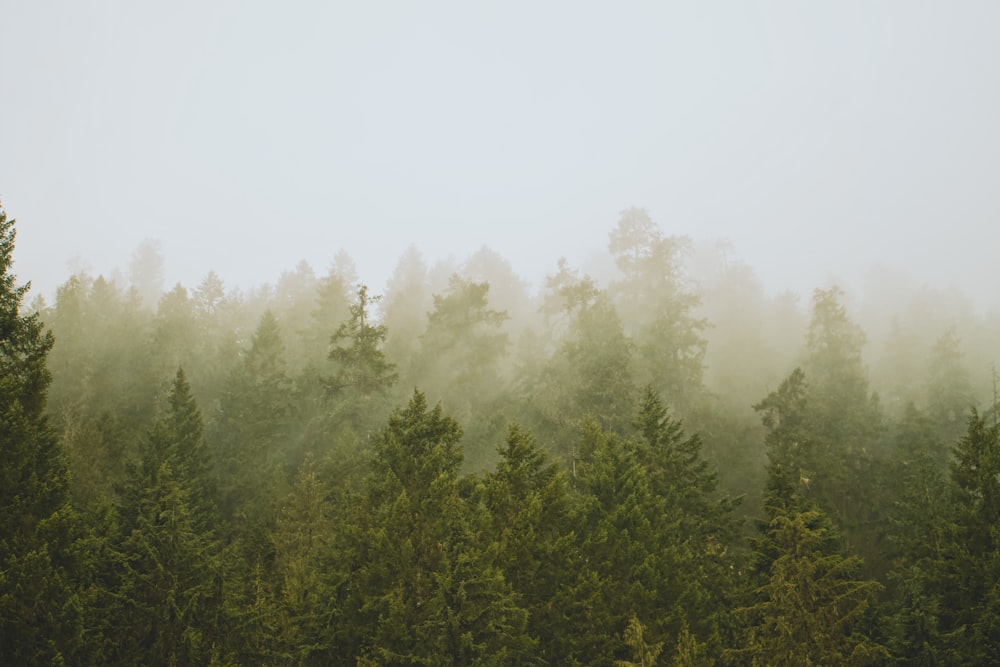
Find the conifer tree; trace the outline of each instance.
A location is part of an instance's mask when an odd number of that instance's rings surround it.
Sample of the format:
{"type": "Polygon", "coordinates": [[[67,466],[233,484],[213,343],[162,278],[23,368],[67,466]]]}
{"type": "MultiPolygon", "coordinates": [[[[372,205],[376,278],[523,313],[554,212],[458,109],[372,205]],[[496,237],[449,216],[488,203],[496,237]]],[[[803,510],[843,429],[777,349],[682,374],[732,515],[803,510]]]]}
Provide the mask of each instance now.
{"type": "Polygon", "coordinates": [[[508,334],[501,328],[509,318],[508,313],[491,308],[489,302],[490,285],[486,282],[471,282],[455,274],[450,277],[447,293],[433,295],[433,310],[428,313],[426,330],[420,338],[419,382],[432,396],[443,401],[455,413],[465,419],[471,419],[475,413],[474,407],[479,407],[497,396],[502,385],[499,374],[499,363],[508,349],[508,334]]]}
{"type": "Polygon", "coordinates": [[[291,378],[287,377],[282,337],[278,322],[269,309],[264,313],[253,335],[250,349],[245,353],[241,365],[231,374],[220,400],[219,412],[212,429],[215,458],[219,470],[220,504],[224,519],[246,521],[255,526],[262,527],[272,525],[277,504],[286,491],[284,465],[296,409],[291,378]]]}
{"type": "Polygon", "coordinates": [[[483,496],[489,519],[483,537],[491,543],[487,547],[495,552],[496,562],[530,618],[529,632],[537,643],[537,655],[551,664],[564,662],[560,647],[572,638],[559,636],[568,630],[560,623],[566,615],[559,602],[582,565],[577,544],[577,536],[573,533],[569,491],[562,468],[558,463],[550,463],[531,437],[515,424],[510,426],[506,440],[499,450],[500,459],[494,471],[485,475],[483,496]]]}
{"type": "Polygon", "coordinates": [[[744,648],[735,652],[755,666],[844,665],[877,664],[888,657],[888,651],[865,634],[865,616],[874,593],[881,588],[876,581],[857,579],[860,562],[856,557],[845,558],[829,549],[830,542],[821,511],[814,511],[778,514],[770,523],[769,535],[777,547],[778,557],[773,561],[768,582],[757,591],[762,599],[756,604],[742,611],[748,616],[748,628],[744,648]]]}
{"type": "Polygon", "coordinates": [[[995,630],[1000,626],[1000,493],[1000,424],[991,423],[973,408],[969,417],[967,432],[954,447],[954,459],[951,464],[951,477],[953,498],[952,535],[947,547],[947,556],[940,563],[938,584],[943,606],[942,630],[954,632],[954,642],[962,660],[970,663],[989,664],[1000,660],[1000,640],[995,630]]]}
{"type": "Polygon", "coordinates": [[[45,330],[38,313],[23,313],[22,302],[31,284],[18,285],[12,270],[15,235],[14,221],[0,207],[0,662],[7,664],[58,664],[83,658],[74,654],[82,647],[81,613],[73,579],[79,565],[73,554],[77,522],[68,500],[68,475],[62,451],[45,415],[47,391],[51,378],[45,360],[54,343],[53,335],[45,330]]]}
{"type": "Polygon", "coordinates": [[[275,569],[279,587],[280,623],[276,640],[281,649],[294,657],[298,664],[328,664],[337,657],[332,650],[330,627],[339,616],[336,594],[331,585],[339,574],[333,559],[334,539],[332,521],[332,508],[312,456],[307,456],[299,471],[294,485],[283,503],[274,535],[275,569]]]}
{"type": "Polygon", "coordinates": [[[387,334],[386,326],[375,321],[370,308],[380,300],[380,296],[369,296],[367,286],[361,284],[357,293],[357,302],[350,307],[350,319],[342,323],[332,336],[329,358],[335,365],[335,375],[324,380],[328,391],[337,403],[334,409],[335,416],[344,415],[354,430],[359,430],[365,422],[365,418],[371,415],[376,399],[382,398],[398,379],[395,366],[386,359],[382,348],[387,334]]]}
{"type": "Polygon", "coordinates": [[[932,348],[928,366],[925,391],[927,410],[929,414],[937,423],[939,435],[945,440],[951,442],[962,436],[964,428],[964,418],[975,401],[959,338],[953,326],[936,340],[932,348]]]}
{"type": "Polygon", "coordinates": [[[376,444],[372,472],[364,500],[371,515],[370,527],[358,558],[360,569],[358,580],[363,589],[361,641],[356,655],[375,658],[382,663],[403,665],[518,664],[530,644],[525,633],[526,615],[515,603],[513,593],[489,557],[478,550],[458,488],[458,471],[462,458],[458,444],[462,432],[457,423],[443,414],[440,405],[428,410],[424,396],[417,391],[405,409],[396,410],[376,444]]]}
{"type": "Polygon", "coordinates": [[[111,650],[118,661],[136,664],[188,664],[206,662],[222,650],[222,548],[215,534],[218,516],[210,458],[202,436],[203,428],[200,413],[182,369],[178,369],[167,402],[168,410],[151,428],[138,464],[130,466],[128,478],[120,488],[118,510],[117,582],[114,589],[115,611],[106,632],[114,643],[111,650]]]}

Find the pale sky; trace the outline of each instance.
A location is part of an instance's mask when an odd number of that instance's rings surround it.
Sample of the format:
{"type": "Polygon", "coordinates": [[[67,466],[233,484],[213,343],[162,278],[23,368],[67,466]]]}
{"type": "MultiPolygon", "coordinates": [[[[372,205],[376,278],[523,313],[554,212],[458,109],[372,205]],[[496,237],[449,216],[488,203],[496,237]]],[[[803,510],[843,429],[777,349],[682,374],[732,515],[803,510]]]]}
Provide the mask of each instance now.
{"type": "Polygon", "coordinates": [[[361,278],[379,290],[407,245],[415,243],[429,261],[490,246],[533,283],[552,270],[561,254],[578,266],[603,245],[623,208],[644,206],[666,231],[700,240],[727,238],[772,291],[787,287],[806,294],[833,275],[854,281],[873,265],[899,266],[933,287],[958,286],[980,303],[1000,307],[1000,1],[606,2],[73,2],[0,0],[0,201],[19,224],[15,271],[49,296],[78,264],[97,274],[126,269],[135,247],[148,237],[162,241],[169,281],[194,286],[211,269],[232,287],[270,282],[304,258],[321,274],[342,247],[356,260],[361,278]]]}

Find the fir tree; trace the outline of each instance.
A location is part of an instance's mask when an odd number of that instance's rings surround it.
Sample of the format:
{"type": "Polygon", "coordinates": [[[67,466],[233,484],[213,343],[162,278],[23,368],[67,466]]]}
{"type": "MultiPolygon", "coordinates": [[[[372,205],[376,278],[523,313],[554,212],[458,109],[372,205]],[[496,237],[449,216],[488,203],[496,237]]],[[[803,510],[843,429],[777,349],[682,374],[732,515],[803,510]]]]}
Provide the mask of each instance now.
{"type": "Polygon", "coordinates": [[[81,611],[74,581],[79,566],[73,554],[77,522],[68,500],[68,475],[63,454],[45,415],[47,392],[51,377],[45,361],[54,343],[53,335],[45,330],[38,313],[22,313],[22,302],[31,284],[18,285],[12,269],[15,234],[14,221],[0,208],[0,662],[7,664],[60,664],[82,658],[76,654],[82,644],[81,611]]]}

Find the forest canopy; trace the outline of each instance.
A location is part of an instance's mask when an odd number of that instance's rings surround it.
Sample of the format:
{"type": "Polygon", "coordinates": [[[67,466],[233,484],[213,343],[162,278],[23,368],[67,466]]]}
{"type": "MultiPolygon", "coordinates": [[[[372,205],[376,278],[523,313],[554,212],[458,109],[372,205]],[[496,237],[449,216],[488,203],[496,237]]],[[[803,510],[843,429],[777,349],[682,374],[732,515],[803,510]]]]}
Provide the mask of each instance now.
{"type": "Polygon", "coordinates": [[[0,208],[0,658],[2,664],[297,665],[688,665],[989,664],[1000,661],[1000,437],[995,361],[1000,351],[1000,313],[980,313],[958,294],[926,288],[900,294],[874,283],[864,295],[819,285],[808,301],[765,292],[749,266],[727,260],[724,246],[699,246],[662,228],[643,209],[629,208],[608,229],[607,270],[593,276],[557,257],[543,285],[528,285],[488,247],[461,262],[429,264],[415,247],[403,255],[384,290],[368,284],[345,252],[320,274],[303,261],[275,283],[238,291],[212,271],[196,285],[162,286],[164,259],[150,243],[138,248],[129,277],[74,273],[47,299],[25,303],[30,285],[14,274],[15,222],[0,208]]]}

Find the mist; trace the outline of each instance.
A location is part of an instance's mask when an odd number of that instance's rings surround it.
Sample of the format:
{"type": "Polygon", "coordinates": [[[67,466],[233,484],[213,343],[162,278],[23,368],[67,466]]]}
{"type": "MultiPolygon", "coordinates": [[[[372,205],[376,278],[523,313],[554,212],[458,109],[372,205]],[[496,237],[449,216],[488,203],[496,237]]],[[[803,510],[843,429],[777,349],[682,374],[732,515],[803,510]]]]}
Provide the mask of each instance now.
{"type": "Polygon", "coordinates": [[[0,31],[0,662],[13,664],[418,665],[1000,664],[1000,375],[999,136],[995,121],[1000,110],[1000,6],[854,3],[585,6],[367,5],[226,3],[138,7],[105,2],[6,7],[0,31]]]}
{"type": "Polygon", "coordinates": [[[235,287],[271,282],[301,259],[325,267],[341,247],[351,253],[373,286],[385,285],[396,259],[413,242],[432,260],[466,257],[484,244],[509,259],[516,272],[537,285],[551,268],[553,254],[583,266],[624,207],[643,206],[670,233],[705,241],[730,239],[737,258],[754,267],[769,294],[792,288],[805,298],[818,284],[862,285],[871,269],[901,270],[919,284],[963,291],[978,307],[997,307],[991,248],[1000,245],[995,191],[1000,145],[992,122],[1000,108],[997,43],[990,29],[1000,11],[990,2],[963,3],[961,7],[822,3],[777,9],[761,3],[723,3],[710,10],[685,5],[608,8],[563,4],[479,9],[451,3],[384,9],[303,4],[292,10],[259,4],[177,4],[165,12],[101,4],[10,7],[1,28],[0,76],[5,92],[0,114],[0,196],[24,221],[20,262],[38,292],[50,297],[72,261],[106,276],[145,239],[158,239],[168,260],[166,282],[192,284],[213,269],[235,287]]]}

